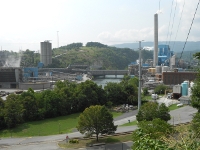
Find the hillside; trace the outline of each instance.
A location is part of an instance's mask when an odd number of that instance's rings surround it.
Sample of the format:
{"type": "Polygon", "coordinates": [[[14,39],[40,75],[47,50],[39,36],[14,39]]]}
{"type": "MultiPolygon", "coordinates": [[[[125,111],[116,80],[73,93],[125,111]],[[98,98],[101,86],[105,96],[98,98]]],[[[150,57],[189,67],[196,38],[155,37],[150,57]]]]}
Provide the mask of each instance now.
{"type": "MultiPolygon", "coordinates": [[[[128,65],[129,64],[137,60],[139,56],[137,51],[132,50],[128,48],[105,47],[89,47],[84,46],[74,49],[64,49],[58,48],[60,49],[53,49],[53,61],[52,59],[53,64],[48,66],[49,67],[66,67],[70,64],[84,64],[92,66],[101,66],[101,69],[107,69],[105,70],[114,69],[127,69],[128,65]]],[[[148,51],[143,51],[143,58],[144,60],[153,58],[153,53],[148,51]]]]}
{"type": "MultiPolygon", "coordinates": [[[[171,50],[172,50],[176,53],[181,52],[183,50],[184,44],[186,42],[180,41],[172,41],[171,43],[170,41],[170,45],[169,43],[171,50]]],[[[186,44],[184,51],[198,51],[196,50],[200,51],[200,41],[194,42],[196,41],[188,41],[186,44]]],[[[137,43],[127,43],[112,45],[119,48],[128,48],[136,50],[138,50],[139,46],[139,45],[138,41],[137,43]]],[[[152,42],[145,42],[145,41],[141,43],[141,46],[144,47],[153,47],[154,45],[154,43],[152,42]]],[[[158,43],[160,44],[166,44],[166,42],[165,41],[161,41],[161,42],[158,43]]]]}

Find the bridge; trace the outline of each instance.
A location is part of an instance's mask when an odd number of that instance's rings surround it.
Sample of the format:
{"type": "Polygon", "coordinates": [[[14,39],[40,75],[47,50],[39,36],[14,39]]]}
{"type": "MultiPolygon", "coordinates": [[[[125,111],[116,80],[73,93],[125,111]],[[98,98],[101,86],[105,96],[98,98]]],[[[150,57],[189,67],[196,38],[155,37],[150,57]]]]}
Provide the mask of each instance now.
{"type": "Polygon", "coordinates": [[[93,70],[77,69],[61,68],[39,68],[39,72],[56,72],[60,73],[58,72],[63,73],[74,73],[78,72],[83,73],[87,73],[91,75],[92,76],[99,76],[112,75],[116,75],[114,76],[120,75],[124,75],[128,73],[128,70],[93,70]]]}
{"type": "Polygon", "coordinates": [[[93,76],[99,76],[112,75],[116,75],[114,76],[120,75],[124,75],[128,73],[128,70],[89,70],[91,71],[87,71],[93,76]]]}

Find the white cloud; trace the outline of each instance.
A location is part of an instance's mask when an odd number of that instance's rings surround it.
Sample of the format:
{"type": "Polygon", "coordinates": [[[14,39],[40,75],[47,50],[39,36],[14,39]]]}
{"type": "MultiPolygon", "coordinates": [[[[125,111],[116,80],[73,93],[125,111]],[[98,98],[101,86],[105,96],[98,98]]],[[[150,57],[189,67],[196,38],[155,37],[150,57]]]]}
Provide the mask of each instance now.
{"type": "Polygon", "coordinates": [[[116,33],[107,32],[103,32],[98,35],[98,39],[103,42],[105,43],[112,44],[122,42],[134,42],[140,40],[152,40],[153,36],[153,28],[149,27],[145,28],[144,28],[140,30],[132,29],[124,29],[114,32],[116,33]]]}

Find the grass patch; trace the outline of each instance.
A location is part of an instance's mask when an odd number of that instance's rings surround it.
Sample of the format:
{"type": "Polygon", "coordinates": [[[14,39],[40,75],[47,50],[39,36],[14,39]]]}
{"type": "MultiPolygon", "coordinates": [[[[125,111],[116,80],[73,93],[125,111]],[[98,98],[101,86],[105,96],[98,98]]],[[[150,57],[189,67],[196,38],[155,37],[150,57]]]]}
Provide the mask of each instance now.
{"type": "Polygon", "coordinates": [[[152,99],[151,95],[147,95],[143,97],[143,100],[152,100],[152,99]]]}
{"type": "Polygon", "coordinates": [[[136,120],[129,123],[126,123],[120,126],[130,126],[137,125],[137,121],[136,120]]]}
{"type": "MultiPolygon", "coordinates": [[[[170,111],[181,108],[176,105],[178,104],[173,104],[169,106],[169,109],[170,111]]],[[[182,105],[181,107],[183,107],[182,105]]]]}
{"type": "MultiPolygon", "coordinates": [[[[78,114],[73,114],[65,116],[58,117],[54,118],[37,121],[28,122],[21,124],[14,128],[10,130],[9,129],[1,130],[0,131],[0,136],[1,138],[6,137],[22,137],[41,136],[52,135],[68,133],[73,131],[76,127],[78,122],[78,118],[80,114],[81,113],[76,113],[78,114]]],[[[112,113],[114,118],[121,115],[123,114],[120,112],[110,112],[112,113]]]]}
{"type": "Polygon", "coordinates": [[[98,142],[96,142],[96,139],[81,139],[80,138],[79,143],[66,143],[66,141],[60,142],[58,144],[60,147],[65,148],[79,148],[86,147],[92,144],[101,143],[115,143],[122,142],[131,141],[132,139],[132,134],[128,134],[126,135],[110,136],[101,138],[100,137],[98,142]]]}
{"type": "Polygon", "coordinates": [[[124,113],[120,112],[117,112],[113,111],[111,112],[113,116],[113,118],[115,118],[122,115],[124,113]]]}
{"type": "Polygon", "coordinates": [[[79,114],[78,112],[77,114],[75,114],[64,116],[48,119],[43,120],[39,121],[27,122],[19,125],[11,130],[1,130],[0,133],[0,137],[22,137],[39,136],[52,135],[59,134],[68,133],[72,131],[77,125],[79,114]]]}

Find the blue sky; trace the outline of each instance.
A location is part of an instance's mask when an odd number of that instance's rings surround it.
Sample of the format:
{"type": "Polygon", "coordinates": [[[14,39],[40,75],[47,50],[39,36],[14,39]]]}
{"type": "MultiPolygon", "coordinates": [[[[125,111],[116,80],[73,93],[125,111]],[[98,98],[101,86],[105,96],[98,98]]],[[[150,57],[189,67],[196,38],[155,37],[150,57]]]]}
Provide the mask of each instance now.
{"type": "MultiPolygon", "coordinates": [[[[185,41],[192,21],[197,4],[199,0],[120,0],[2,0],[0,3],[1,8],[0,11],[1,24],[0,33],[0,45],[3,50],[11,50],[16,51],[29,49],[32,50],[40,50],[40,42],[47,40],[51,40],[53,47],[63,46],[75,42],[81,42],[84,44],[91,41],[111,45],[115,44],[135,42],[139,40],[153,41],[154,14],[159,11],[159,41],[171,41],[175,40],[177,29],[178,30],[176,41],[185,41]],[[178,26],[184,2],[185,1],[182,17],[179,28],[178,26]],[[167,38],[167,34],[172,36],[171,38],[167,38]],[[159,1],[160,3],[160,11],[159,8],[159,1]],[[171,14],[171,22],[170,19],[170,12],[171,14]],[[171,11],[171,5],[172,7],[172,14],[171,11]],[[174,17],[174,23],[172,24],[174,17]]],[[[200,8],[199,8],[195,18],[188,41],[200,41],[200,8]]]]}

